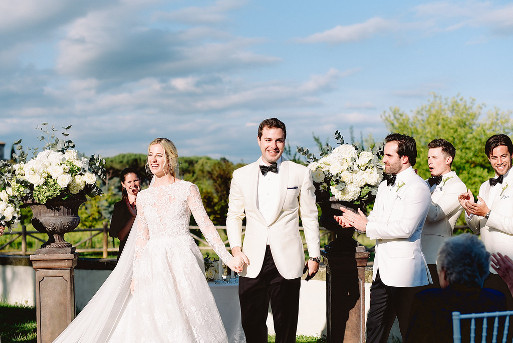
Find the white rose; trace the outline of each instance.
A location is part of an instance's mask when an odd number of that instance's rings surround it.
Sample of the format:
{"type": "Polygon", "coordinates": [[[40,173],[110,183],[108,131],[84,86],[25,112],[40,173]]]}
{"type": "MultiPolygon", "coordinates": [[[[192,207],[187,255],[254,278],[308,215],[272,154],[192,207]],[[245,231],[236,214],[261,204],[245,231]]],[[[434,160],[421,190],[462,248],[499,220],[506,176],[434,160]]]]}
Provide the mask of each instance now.
{"type": "Polygon", "coordinates": [[[324,181],[325,176],[323,171],[321,170],[315,170],[312,174],[313,181],[317,183],[324,181]]]}
{"type": "Polygon", "coordinates": [[[8,187],[7,186],[6,191],[9,196],[12,196],[13,195],[13,191],[12,187],[8,187]]]}
{"type": "Polygon", "coordinates": [[[72,180],[72,179],[71,175],[67,174],[62,174],[57,178],[57,182],[61,188],[66,188],[68,185],[72,180]]]}
{"type": "Polygon", "coordinates": [[[0,201],[0,213],[2,213],[2,215],[7,206],[7,203],[3,201],[0,201]]]}
{"type": "Polygon", "coordinates": [[[10,221],[12,218],[15,212],[15,208],[11,205],[8,205],[3,212],[4,218],[5,216],[5,221],[10,221]]]}
{"type": "Polygon", "coordinates": [[[374,186],[378,185],[381,180],[381,177],[376,168],[372,168],[374,169],[367,170],[365,173],[365,175],[366,183],[372,186],[374,186]]]}
{"type": "Polygon", "coordinates": [[[48,160],[52,165],[56,165],[61,163],[62,161],[63,163],[64,154],[60,152],[52,151],[51,151],[48,156],[48,160]]]}
{"type": "Polygon", "coordinates": [[[84,180],[87,184],[94,184],[96,181],[96,176],[93,174],[89,172],[87,172],[87,174],[86,172],[83,178],[84,180]]]}
{"type": "Polygon", "coordinates": [[[9,197],[9,195],[6,190],[2,190],[0,193],[0,199],[5,202],[7,202],[9,197]]]}
{"type": "Polygon", "coordinates": [[[353,182],[353,174],[350,172],[346,170],[341,173],[341,177],[340,178],[344,183],[348,184],[353,182]]]}
{"type": "Polygon", "coordinates": [[[319,164],[318,162],[313,162],[309,164],[308,167],[311,171],[315,171],[318,168],[319,164]]]}
{"type": "Polygon", "coordinates": [[[45,180],[44,179],[41,175],[35,173],[31,173],[25,177],[27,181],[31,183],[35,186],[38,186],[43,184],[45,180]]]}

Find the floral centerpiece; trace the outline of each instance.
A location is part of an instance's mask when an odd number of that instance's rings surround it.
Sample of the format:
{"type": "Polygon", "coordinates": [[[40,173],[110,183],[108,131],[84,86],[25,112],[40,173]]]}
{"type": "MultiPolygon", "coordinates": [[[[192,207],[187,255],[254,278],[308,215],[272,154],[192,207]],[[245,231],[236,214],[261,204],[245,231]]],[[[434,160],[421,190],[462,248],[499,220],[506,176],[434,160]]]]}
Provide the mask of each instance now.
{"type": "MultiPolygon", "coordinates": [[[[105,176],[104,161],[97,156],[86,157],[74,149],[75,145],[72,141],[56,137],[55,133],[56,129],[52,127],[50,132],[46,123],[39,128],[45,135],[41,136],[41,140],[46,142],[42,151],[38,152],[37,149],[32,149],[33,158],[27,160],[28,154],[24,151],[20,140],[14,143],[16,153],[12,157],[11,161],[2,161],[0,165],[0,226],[11,227],[19,220],[21,207],[28,205],[50,205],[57,202],[74,201],[84,202],[87,196],[95,196],[101,194],[101,190],[97,184],[100,179],[105,176]]],[[[71,125],[64,128],[62,135],[66,138],[71,125]]]]}
{"type": "Polygon", "coordinates": [[[375,147],[371,150],[365,150],[361,147],[345,143],[339,131],[335,131],[335,137],[339,144],[337,147],[333,148],[328,144],[320,145],[320,158],[312,154],[308,150],[298,146],[298,152],[306,157],[307,161],[309,162],[308,166],[312,171],[313,180],[319,193],[328,193],[335,200],[356,205],[362,209],[374,199],[377,192],[377,188],[383,177],[383,167],[381,161],[382,150],[381,147],[375,147]]]}

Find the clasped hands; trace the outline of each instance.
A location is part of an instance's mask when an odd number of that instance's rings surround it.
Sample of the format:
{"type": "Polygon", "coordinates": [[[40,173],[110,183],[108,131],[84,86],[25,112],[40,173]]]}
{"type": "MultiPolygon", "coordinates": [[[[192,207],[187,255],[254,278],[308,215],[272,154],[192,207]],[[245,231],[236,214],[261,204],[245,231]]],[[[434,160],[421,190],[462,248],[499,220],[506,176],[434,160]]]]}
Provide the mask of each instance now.
{"type": "Polygon", "coordinates": [[[368,220],[365,214],[359,209],[357,213],[356,213],[349,209],[342,206],[341,205],[340,210],[344,213],[340,216],[334,216],[334,218],[338,224],[345,228],[354,227],[357,231],[365,233],[366,231],[366,227],[368,220]]]}
{"type": "Polygon", "coordinates": [[[484,200],[478,196],[478,202],[474,202],[474,197],[471,191],[467,189],[467,192],[459,195],[458,199],[460,204],[465,210],[468,215],[472,214],[484,217],[490,211],[484,200]]]}

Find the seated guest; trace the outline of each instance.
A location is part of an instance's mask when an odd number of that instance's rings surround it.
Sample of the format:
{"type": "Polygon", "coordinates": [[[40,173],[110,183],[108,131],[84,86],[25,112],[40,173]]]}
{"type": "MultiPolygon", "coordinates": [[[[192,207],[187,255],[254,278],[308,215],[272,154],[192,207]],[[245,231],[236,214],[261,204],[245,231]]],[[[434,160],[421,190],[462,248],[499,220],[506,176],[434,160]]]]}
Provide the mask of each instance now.
{"type": "Polygon", "coordinates": [[[136,171],[131,168],[125,168],[120,175],[122,190],[122,199],[115,204],[110,226],[109,233],[111,237],[118,238],[120,241],[118,257],[118,261],[122,252],[137,214],[136,205],[136,201],[137,195],[140,190],[140,178],[136,171]]]}
{"type": "MultiPolygon", "coordinates": [[[[439,251],[437,261],[437,268],[441,288],[426,289],[416,294],[412,305],[411,320],[407,335],[406,342],[435,342],[439,343],[446,342],[453,342],[452,317],[452,312],[457,311],[463,314],[472,313],[502,311],[506,309],[505,296],[500,292],[492,289],[482,288],[484,281],[489,273],[490,255],[486,250],[483,243],[475,236],[468,234],[464,234],[446,240],[439,251]]],[[[462,337],[464,338],[469,335],[469,329],[462,322],[462,337]]]]}

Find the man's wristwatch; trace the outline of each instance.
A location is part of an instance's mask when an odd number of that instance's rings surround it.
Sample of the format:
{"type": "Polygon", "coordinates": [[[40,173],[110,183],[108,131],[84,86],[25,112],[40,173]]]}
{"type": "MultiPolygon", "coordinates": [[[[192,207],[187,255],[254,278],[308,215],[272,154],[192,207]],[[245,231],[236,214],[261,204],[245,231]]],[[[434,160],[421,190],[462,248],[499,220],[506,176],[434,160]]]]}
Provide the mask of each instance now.
{"type": "Polygon", "coordinates": [[[491,211],[491,209],[485,216],[486,219],[490,219],[489,218],[491,211]]]}
{"type": "Polygon", "coordinates": [[[321,261],[320,257],[310,257],[309,260],[314,261],[318,263],[320,263],[320,259],[321,261]]]}

